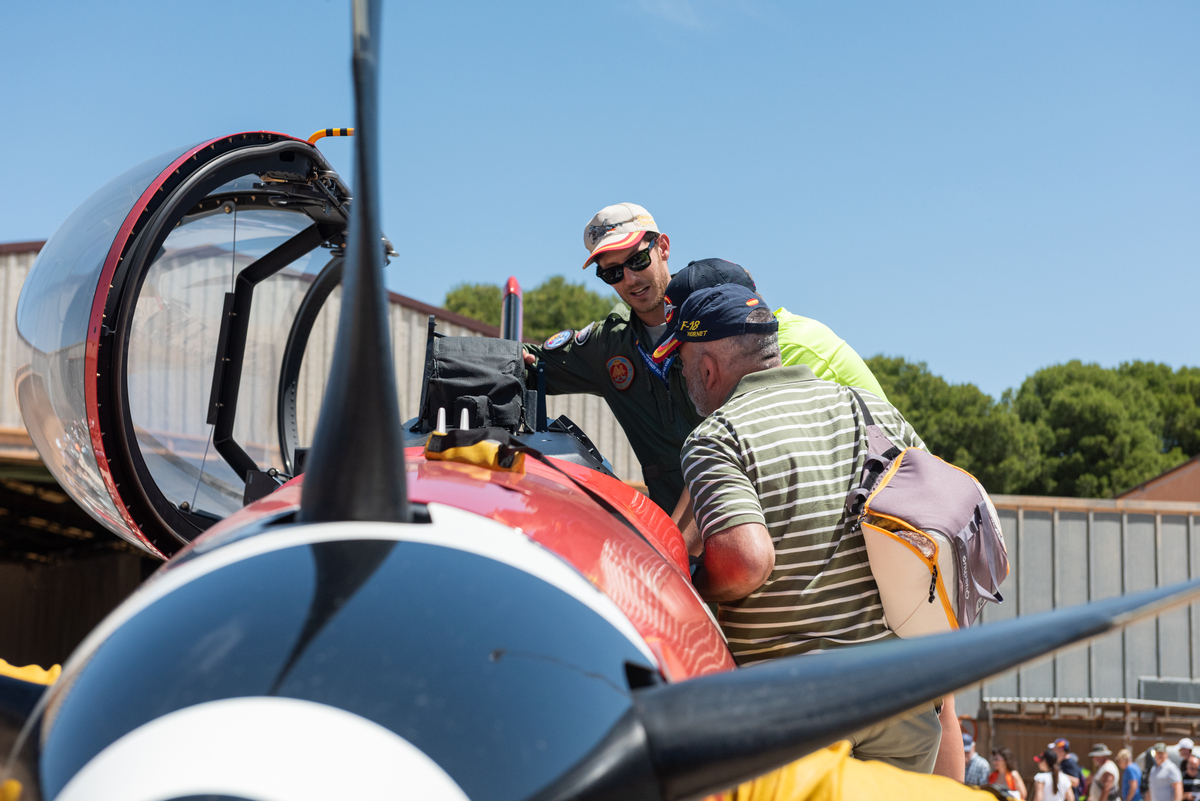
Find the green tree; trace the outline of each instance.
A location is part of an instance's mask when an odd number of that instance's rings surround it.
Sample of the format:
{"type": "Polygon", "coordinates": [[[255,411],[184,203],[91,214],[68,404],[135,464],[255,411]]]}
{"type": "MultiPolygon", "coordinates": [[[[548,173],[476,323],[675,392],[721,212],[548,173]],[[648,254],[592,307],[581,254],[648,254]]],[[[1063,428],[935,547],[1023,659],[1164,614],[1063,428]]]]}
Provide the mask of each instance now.
{"type": "Polygon", "coordinates": [[[1148,384],[1164,377],[1158,366],[1137,364],[1110,369],[1074,361],[1041,369],[1025,380],[1015,397],[1015,409],[1022,420],[1035,426],[1043,457],[1044,491],[1048,494],[1088,497],[1112,497],[1181,463],[1186,458],[1178,443],[1168,447],[1163,404],[1148,384]]]}
{"type": "Polygon", "coordinates": [[[493,326],[499,326],[501,317],[502,289],[497,285],[460,283],[452,288],[446,296],[443,307],[451,311],[493,326]]]}
{"type": "Polygon", "coordinates": [[[615,294],[600,295],[583,284],[568,283],[563,276],[552,276],[525,294],[524,332],[526,336],[544,340],[558,331],[570,328],[580,328],[592,321],[603,319],[619,300],[615,294]]]}
{"type": "Polygon", "coordinates": [[[1165,364],[1136,361],[1120,365],[1118,372],[1141,381],[1157,398],[1163,417],[1163,450],[1168,452],[1178,447],[1183,454],[1194,455],[1200,452],[1200,367],[1182,367],[1175,371],[1165,364]]]}
{"type": "Polygon", "coordinates": [[[866,360],[891,402],[897,407],[922,438],[931,452],[975,475],[991,493],[1037,492],[1041,489],[1042,459],[1035,427],[1020,420],[1012,408],[1011,397],[1005,396],[999,403],[972,384],[950,384],[929,371],[926,364],[909,362],[902,358],[876,356],[866,360]]]}
{"type": "MultiPolygon", "coordinates": [[[[569,283],[563,276],[552,276],[534,288],[524,292],[524,311],[523,330],[525,337],[542,340],[563,329],[579,328],[594,320],[603,319],[619,300],[616,295],[600,295],[583,284],[569,283]]],[[[443,305],[447,309],[494,326],[500,325],[502,290],[499,285],[463,283],[453,287],[447,295],[443,305]]]]}

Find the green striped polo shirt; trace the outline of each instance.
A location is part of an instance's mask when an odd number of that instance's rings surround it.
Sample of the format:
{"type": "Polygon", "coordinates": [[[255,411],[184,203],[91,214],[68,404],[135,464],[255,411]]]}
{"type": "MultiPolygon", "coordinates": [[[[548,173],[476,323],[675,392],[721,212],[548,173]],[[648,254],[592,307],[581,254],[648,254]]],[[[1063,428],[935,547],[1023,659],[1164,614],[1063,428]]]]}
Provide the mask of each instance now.
{"type": "MultiPolygon", "coordinates": [[[[889,637],[877,588],[869,567],[862,533],[849,530],[844,515],[845,496],[856,487],[868,448],[866,425],[849,389],[817,378],[806,365],[768,369],[745,376],[720,408],[697,427],[683,445],[683,469],[693,501],[696,520],[704,539],[739,524],[757,522],[765,525],[775,545],[775,567],[766,583],[745,599],[720,605],[718,619],[736,661],[743,665],[792,654],[817,651],[889,637]]],[[[875,421],[897,446],[925,447],[916,433],[893,406],[860,389],[875,421]]]]}

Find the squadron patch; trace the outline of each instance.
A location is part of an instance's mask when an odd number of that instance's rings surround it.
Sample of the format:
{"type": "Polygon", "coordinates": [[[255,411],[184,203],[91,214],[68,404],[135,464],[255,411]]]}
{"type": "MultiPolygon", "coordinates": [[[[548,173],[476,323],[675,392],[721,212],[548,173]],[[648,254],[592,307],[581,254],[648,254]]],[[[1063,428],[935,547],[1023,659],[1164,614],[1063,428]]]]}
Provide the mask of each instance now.
{"type": "Polygon", "coordinates": [[[607,363],[607,367],[613,384],[618,390],[626,390],[631,384],[634,377],[634,369],[632,363],[627,358],[620,356],[611,358],[607,363]]]}
{"type": "Polygon", "coordinates": [[[665,320],[669,323],[672,319],[676,307],[672,302],[669,297],[664,295],[664,310],[665,320]]]}
{"type": "Polygon", "coordinates": [[[575,344],[581,346],[585,344],[593,330],[596,322],[593,322],[588,324],[585,328],[581,329],[575,333],[574,338],[575,344]]]}
{"type": "Polygon", "coordinates": [[[570,341],[575,332],[571,329],[565,329],[553,335],[545,341],[544,346],[547,350],[552,350],[560,348],[570,341]]]}

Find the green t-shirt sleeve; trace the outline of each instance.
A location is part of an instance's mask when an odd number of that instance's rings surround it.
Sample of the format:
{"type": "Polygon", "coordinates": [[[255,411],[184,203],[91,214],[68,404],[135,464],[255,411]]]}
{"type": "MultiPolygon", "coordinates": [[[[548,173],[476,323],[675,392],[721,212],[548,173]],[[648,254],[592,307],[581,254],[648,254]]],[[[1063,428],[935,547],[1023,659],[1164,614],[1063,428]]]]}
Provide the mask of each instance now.
{"type": "Polygon", "coordinates": [[[691,495],[697,524],[704,539],[738,525],[755,522],[767,525],[754,484],[743,466],[732,430],[715,417],[709,419],[690,435],[683,447],[682,462],[684,477],[691,495]]]}
{"type": "Polygon", "coordinates": [[[576,393],[602,395],[608,376],[602,357],[606,350],[599,340],[605,339],[604,321],[593,322],[591,334],[582,345],[576,342],[574,332],[566,344],[556,349],[549,349],[543,345],[525,345],[525,350],[533,355],[544,366],[547,394],[554,395],[576,393]]]}
{"type": "Polygon", "coordinates": [[[792,314],[781,308],[775,314],[779,324],[778,337],[783,365],[789,366],[803,364],[809,366],[817,377],[843,385],[864,389],[887,401],[886,396],[880,384],[864,361],[851,346],[839,337],[829,328],[818,321],[792,314]]]}

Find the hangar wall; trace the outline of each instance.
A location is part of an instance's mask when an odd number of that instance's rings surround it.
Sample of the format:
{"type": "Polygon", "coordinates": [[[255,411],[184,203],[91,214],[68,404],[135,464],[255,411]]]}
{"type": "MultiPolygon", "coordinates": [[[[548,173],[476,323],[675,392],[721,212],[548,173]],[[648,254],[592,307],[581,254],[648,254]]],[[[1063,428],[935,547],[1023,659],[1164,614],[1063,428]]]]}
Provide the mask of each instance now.
{"type": "MultiPolygon", "coordinates": [[[[1001,588],[1006,600],[1002,605],[984,604],[983,624],[1200,578],[1200,503],[1105,500],[1024,496],[992,496],[1001,518],[1011,567],[1010,576],[1001,588]]],[[[958,714],[976,715],[984,697],[1139,698],[1139,678],[1149,677],[1200,680],[1200,603],[1164,614],[1037,664],[1012,671],[956,694],[958,714]]]]}

